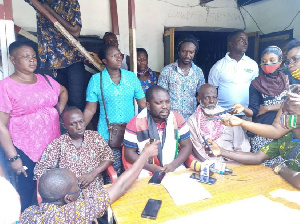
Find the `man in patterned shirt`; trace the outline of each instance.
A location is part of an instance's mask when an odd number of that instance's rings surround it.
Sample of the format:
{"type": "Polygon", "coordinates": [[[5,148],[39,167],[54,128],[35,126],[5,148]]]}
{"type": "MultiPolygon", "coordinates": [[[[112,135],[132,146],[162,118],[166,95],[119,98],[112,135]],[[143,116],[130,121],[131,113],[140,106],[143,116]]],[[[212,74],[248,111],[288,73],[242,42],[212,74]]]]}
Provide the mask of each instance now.
{"type": "Polygon", "coordinates": [[[78,179],[81,186],[85,191],[88,197],[95,196],[103,186],[103,178],[101,174],[104,171],[112,164],[114,160],[112,152],[107,143],[99,133],[95,131],[85,130],[86,125],[82,112],[77,108],[73,106],[65,108],[62,114],[63,124],[68,132],[53,141],[49,144],[41,157],[40,161],[36,165],[34,171],[34,178],[39,179],[40,177],[46,170],[54,168],[66,168],[72,171],[78,179]]]}
{"type": "Polygon", "coordinates": [[[157,146],[160,142],[158,141],[151,144],[148,143],[136,162],[125,172],[119,177],[115,183],[108,187],[99,191],[98,194],[91,198],[84,199],[80,197],[81,191],[78,179],[77,179],[75,174],[66,169],[58,168],[47,171],[40,179],[39,186],[39,192],[42,198],[43,202],[40,207],[35,205],[28,208],[23,212],[19,223],[27,224],[40,223],[90,223],[103,215],[107,208],[115,201],[124,194],[137,178],[146,161],[151,157],[156,156],[158,152],[157,146]]]}
{"type": "MultiPolygon", "coordinates": [[[[37,11],[37,26],[38,48],[38,54],[41,68],[47,67],[54,72],[54,75],[59,83],[67,88],[69,94],[68,105],[71,106],[75,106],[83,110],[85,106],[85,92],[87,83],[85,79],[84,59],[76,47],[73,47],[70,43],[54,26],[43,14],[37,11]]],[[[39,0],[47,11],[75,38],[78,39],[80,35],[82,25],[80,7],[78,0],[39,0]]],[[[24,0],[30,3],[29,0],[24,0]]]]}
{"type": "Polygon", "coordinates": [[[170,64],[163,68],[158,80],[158,84],[164,88],[169,91],[171,102],[171,109],[176,112],[182,115],[185,119],[187,121],[190,115],[191,115],[195,112],[197,105],[196,98],[196,94],[202,84],[206,83],[204,77],[202,70],[193,63],[194,56],[197,54],[199,47],[197,40],[193,35],[187,35],[180,39],[177,44],[177,50],[179,58],[176,62],[170,64]]]}

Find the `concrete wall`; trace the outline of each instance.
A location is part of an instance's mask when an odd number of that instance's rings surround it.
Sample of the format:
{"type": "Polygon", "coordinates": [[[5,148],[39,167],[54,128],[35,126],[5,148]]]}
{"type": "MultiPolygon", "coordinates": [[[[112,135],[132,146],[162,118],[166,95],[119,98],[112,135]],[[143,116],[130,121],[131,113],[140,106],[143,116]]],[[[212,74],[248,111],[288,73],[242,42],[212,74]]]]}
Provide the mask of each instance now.
{"type": "MultiPolygon", "coordinates": [[[[293,36],[294,34],[294,38],[300,38],[300,25],[299,27],[300,19],[300,12],[296,17],[291,25],[289,26],[293,19],[300,10],[300,0],[264,0],[244,7],[252,16],[255,20],[263,33],[264,34],[281,31],[285,29],[289,30],[290,29],[294,29],[293,36]]],[[[250,32],[259,31],[258,27],[253,20],[245,10],[241,9],[241,11],[244,16],[246,23],[246,32],[250,32]]]]}
{"type": "MultiPolygon", "coordinates": [[[[178,30],[220,31],[238,29],[244,29],[246,24],[246,31],[251,32],[259,30],[249,15],[242,10],[245,20],[245,24],[236,4],[236,0],[215,0],[203,6],[199,6],[199,0],[136,0],[136,21],[137,27],[136,31],[137,43],[137,47],[144,47],[149,52],[149,66],[153,69],[159,71],[163,68],[163,34],[166,28],[174,27],[178,30]]],[[[245,7],[255,19],[264,33],[279,31],[286,27],[300,8],[300,0],[265,0],[245,7]]],[[[79,0],[81,6],[83,26],[82,35],[99,35],[101,38],[106,31],[111,31],[111,25],[109,0],[79,0]]],[[[36,31],[35,11],[29,5],[21,0],[13,0],[13,10],[15,23],[29,31],[36,31]]],[[[117,0],[120,32],[119,41],[121,53],[129,53],[128,44],[128,0],[117,0]]],[[[296,27],[300,21],[300,16],[298,16],[290,28],[295,28],[294,37],[300,37],[300,28],[296,27]]]]}
{"type": "MultiPolygon", "coordinates": [[[[216,0],[206,5],[207,7],[199,5],[199,0],[136,0],[136,21],[137,27],[136,31],[137,41],[137,47],[143,47],[148,50],[149,56],[149,64],[152,69],[160,71],[163,66],[163,34],[166,27],[185,27],[184,30],[219,30],[220,28],[239,29],[243,29],[244,25],[240,13],[236,7],[236,0],[216,0]]],[[[79,0],[81,6],[83,26],[82,35],[99,35],[101,38],[105,32],[111,30],[109,0],[79,0]]],[[[29,5],[21,0],[13,0],[13,6],[14,20],[17,25],[22,27],[27,30],[32,31],[36,30],[35,12],[29,5]]],[[[128,3],[124,0],[117,0],[119,21],[120,33],[119,39],[120,49],[123,53],[129,53],[128,44],[128,3]]]]}

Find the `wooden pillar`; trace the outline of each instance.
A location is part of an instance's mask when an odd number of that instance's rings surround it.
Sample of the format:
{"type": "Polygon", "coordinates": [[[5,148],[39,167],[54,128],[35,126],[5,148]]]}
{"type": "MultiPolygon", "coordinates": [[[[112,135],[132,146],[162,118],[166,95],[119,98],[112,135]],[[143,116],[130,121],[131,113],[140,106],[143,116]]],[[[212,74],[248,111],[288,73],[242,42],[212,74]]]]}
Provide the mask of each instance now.
{"type": "Polygon", "coordinates": [[[130,70],[134,72],[135,73],[137,73],[137,62],[136,43],[136,30],[135,11],[135,1],[133,0],[128,0],[128,8],[129,26],[129,41],[130,59],[130,70]]]}
{"type": "Polygon", "coordinates": [[[15,41],[14,22],[13,24],[12,18],[13,20],[12,13],[12,1],[10,0],[3,0],[3,4],[0,4],[0,37],[1,55],[2,71],[0,74],[0,80],[1,80],[12,74],[14,71],[14,67],[10,61],[9,60],[9,55],[8,48],[11,43],[15,41]]]}
{"type": "Polygon", "coordinates": [[[111,15],[112,27],[112,31],[115,35],[119,35],[119,31],[118,18],[117,8],[117,4],[116,0],[110,0],[110,7],[111,15]]]}

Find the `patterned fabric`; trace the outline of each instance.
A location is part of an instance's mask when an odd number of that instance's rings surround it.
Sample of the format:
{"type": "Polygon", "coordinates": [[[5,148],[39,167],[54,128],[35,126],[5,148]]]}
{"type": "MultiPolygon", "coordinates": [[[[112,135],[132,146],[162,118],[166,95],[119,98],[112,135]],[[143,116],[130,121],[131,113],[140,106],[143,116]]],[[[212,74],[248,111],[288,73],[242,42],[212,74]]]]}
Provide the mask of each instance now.
{"type": "MultiPolygon", "coordinates": [[[[216,157],[210,157],[206,154],[205,150],[205,146],[206,146],[202,137],[203,135],[207,139],[211,139],[215,141],[220,147],[225,149],[229,151],[237,151],[250,152],[250,146],[249,142],[245,136],[243,129],[239,126],[233,127],[227,127],[225,126],[222,132],[218,134],[215,133],[215,131],[220,124],[220,122],[216,120],[207,120],[207,117],[203,116],[199,120],[206,120],[203,122],[198,120],[197,111],[189,117],[188,123],[191,135],[191,140],[193,145],[193,149],[197,151],[200,156],[199,160],[201,161],[210,160],[224,162],[224,158],[222,156],[216,157]]],[[[224,108],[221,107],[218,109],[223,112],[224,108]]],[[[220,131],[222,127],[218,127],[220,131]]],[[[199,105],[198,108],[202,108],[199,105]]]]}
{"type": "MultiPolygon", "coordinates": [[[[124,137],[124,142],[123,140],[124,145],[128,147],[137,149],[139,154],[140,154],[143,148],[144,147],[139,147],[139,144],[145,141],[149,141],[148,125],[147,116],[139,117],[139,116],[144,110],[148,110],[147,109],[146,107],[141,113],[132,118],[128,124],[127,124],[124,137]]],[[[173,113],[175,117],[178,129],[178,133],[179,143],[183,140],[184,140],[190,137],[190,134],[188,126],[185,121],[181,115],[175,112],[173,112],[173,113]]],[[[165,122],[164,122],[160,124],[156,124],[157,126],[160,138],[161,138],[163,132],[165,127],[165,122]]],[[[176,135],[175,130],[174,132],[174,138],[176,135]]]]}
{"type": "MultiPolygon", "coordinates": [[[[255,153],[256,152],[260,150],[260,149],[268,144],[274,140],[272,139],[267,138],[257,135],[254,136],[254,137],[250,139],[251,143],[251,152],[255,153]]],[[[283,161],[283,158],[280,156],[278,156],[274,158],[269,160],[266,160],[262,163],[266,166],[271,167],[275,164],[277,164],[283,161]]]]}
{"type": "MultiPolygon", "coordinates": [[[[145,97],[145,95],[142,89],[139,81],[135,74],[135,73],[122,69],[120,69],[121,73],[121,79],[118,85],[114,83],[110,77],[108,72],[106,68],[102,71],[103,79],[103,92],[107,111],[108,117],[110,123],[120,123],[124,122],[127,123],[134,115],[134,108],[133,99],[141,99],[145,97]]],[[[87,91],[86,101],[91,102],[100,102],[100,113],[98,125],[98,132],[102,135],[105,140],[108,140],[109,136],[102,99],[100,88],[100,73],[95,73],[92,77],[89,82],[88,86],[87,91]]]]}
{"type": "Polygon", "coordinates": [[[97,194],[97,197],[90,198],[83,200],[84,199],[79,199],[74,202],[60,206],[48,203],[42,203],[41,207],[35,205],[30,207],[23,212],[19,223],[26,224],[34,224],[32,223],[41,224],[68,223],[90,223],[103,215],[104,213],[110,205],[110,201],[108,192],[103,189],[97,194]]]}
{"type": "MultiPolygon", "coordinates": [[[[291,132],[286,135],[276,140],[274,140],[265,146],[261,148],[261,151],[268,155],[271,159],[276,157],[280,155],[282,158],[287,159],[289,155],[292,151],[299,143],[300,139],[294,139],[294,136],[292,132],[291,132]]],[[[298,172],[300,171],[300,150],[298,150],[294,157],[294,161],[290,161],[288,168],[298,172]]]]}
{"type": "Polygon", "coordinates": [[[140,80],[141,85],[144,92],[145,94],[147,90],[148,89],[152,86],[157,84],[157,79],[156,75],[154,71],[149,71],[149,75],[148,79],[144,81],[140,80]]]}
{"type": "MultiPolygon", "coordinates": [[[[213,141],[217,139],[222,135],[225,128],[225,125],[220,122],[216,121],[214,121],[210,122],[205,115],[200,105],[199,107],[198,105],[196,113],[197,127],[199,129],[201,136],[208,137],[213,141]]],[[[217,105],[216,106],[216,113],[218,113],[224,111],[225,109],[217,105]]]]}
{"type": "Polygon", "coordinates": [[[204,76],[202,70],[198,67],[192,62],[192,66],[187,76],[185,76],[183,72],[178,65],[178,61],[170,64],[163,68],[158,80],[158,84],[164,88],[169,91],[171,102],[171,109],[180,114],[187,120],[191,114],[195,112],[197,106],[196,97],[196,93],[199,89],[201,85],[205,83],[204,76]]]}
{"type": "MultiPolygon", "coordinates": [[[[117,176],[120,176],[124,171],[124,169],[122,161],[122,147],[118,148],[111,148],[113,154],[114,160],[113,164],[112,165],[117,174],[117,176]]],[[[110,177],[106,171],[103,173],[104,183],[105,184],[110,184],[111,182],[111,181],[110,177]]]]}
{"type": "Polygon", "coordinates": [[[37,74],[37,82],[33,84],[23,84],[15,81],[8,77],[1,81],[0,82],[0,111],[9,114],[8,129],[14,145],[25,153],[32,161],[36,162],[39,160],[47,145],[56,138],[60,136],[60,131],[59,116],[57,110],[53,107],[57,104],[60,91],[60,85],[48,75],[48,78],[53,87],[51,87],[42,75],[37,74]]]}
{"type": "MultiPolygon", "coordinates": [[[[84,174],[92,171],[100,165],[104,161],[113,161],[113,155],[107,143],[100,134],[94,131],[86,130],[84,134],[84,139],[81,147],[77,148],[74,144],[68,133],[61,136],[49,144],[42,156],[40,160],[36,165],[34,171],[34,179],[39,179],[42,174],[48,169],[57,167],[62,168],[66,168],[70,170],[75,174],[77,178],[84,174]]],[[[88,197],[95,196],[103,186],[103,178],[100,173],[89,186],[85,190],[88,197]]]]}
{"type": "MultiPolygon", "coordinates": [[[[45,67],[46,60],[50,60],[50,67],[56,69],[65,68],[72,64],[83,60],[83,58],[79,52],[77,48],[73,47],[65,37],[56,29],[52,23],[39,12],[37,10],[37,26],[38,48],[38,55],[40,59],[42,68],[45,67]]],[[[78,0],[56,0],[50,7],[60,16],[74,26],[77,25],[82,26],[81,17],[80,6],[78,0]]],[[[39,0],[40,2],[44,2],[46,0],[39,0]]],[[[29,2],[29,0],[24,1],[29,2]]]]}

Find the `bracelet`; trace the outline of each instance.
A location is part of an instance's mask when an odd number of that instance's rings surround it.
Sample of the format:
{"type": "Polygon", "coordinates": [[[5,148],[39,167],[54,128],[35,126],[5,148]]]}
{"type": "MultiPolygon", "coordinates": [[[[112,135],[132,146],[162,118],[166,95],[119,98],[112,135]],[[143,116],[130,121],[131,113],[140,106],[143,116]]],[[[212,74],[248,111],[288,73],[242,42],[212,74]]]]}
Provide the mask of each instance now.
{"type": "Polygon", "coordinates": [[[18,153],[17,155],[9,159],[8,160],[8,161],[13,162],[21,157],[20,156],[18,153]]]}
{"type": "Polygon", "coordinates": [[[287,166],[284,164],[286,163],[282,163],[280,164],[273,169],[273,171],[276,172],[274,173],[278,175],[282,168],[287,166]]]}

